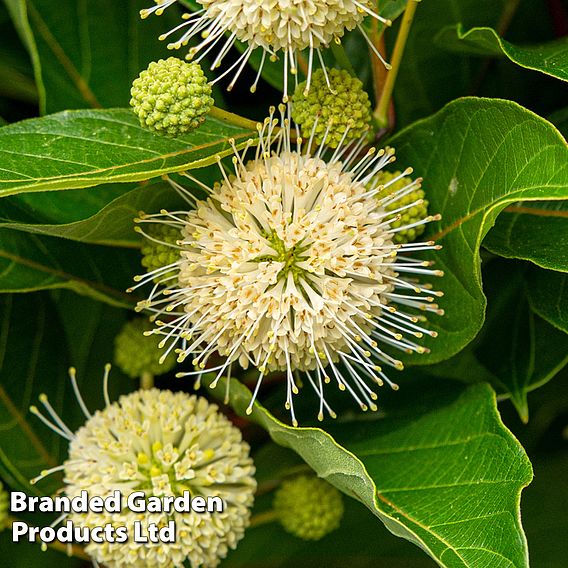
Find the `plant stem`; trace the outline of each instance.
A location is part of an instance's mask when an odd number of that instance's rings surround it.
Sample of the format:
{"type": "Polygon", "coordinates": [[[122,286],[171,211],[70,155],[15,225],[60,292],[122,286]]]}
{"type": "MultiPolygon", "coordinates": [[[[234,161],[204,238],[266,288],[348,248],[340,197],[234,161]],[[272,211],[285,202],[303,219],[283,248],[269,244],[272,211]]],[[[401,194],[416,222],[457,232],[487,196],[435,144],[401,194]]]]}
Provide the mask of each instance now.
{"type": "Polygon", "coordinates": [[[331,50],[335,58],[337,63],[344,69],[348,71],[352,76],[356,76],[355,71],[348,57],[342,44],[338,44],[335,41],[331,43],[331,50]]]}
{"type": "Polygon", "coordinates": [[[147,390],[153,388],[154,384],[154,377],[152,374],[148,372],[143,372],[140,378],[140,383],[141,389],[147,390]]]}
{"type": "Polygon", "coordinates": [[[407,40],[414,16],[419,0],[409,0],[406,8],[404,14],[394,47],[391,63],[391,68],[388,72],[379,103],[375,111],[374,115],[379,126],[384,127],[388,126],[388,113],[395,83],[407,40]]]}
{"type": "Polygon", "coordinates": [[[275,510],[269,510],[252,516],[249,527],[254,527],[259,526],[273,522],[277,520],[277,516],[275,510]]]}
{"type": "Polygon", "coordinates": [[[208,115],[226,123],[244,128],[257,132],[257,122],[214,106],[213,106],[208,115]]]}

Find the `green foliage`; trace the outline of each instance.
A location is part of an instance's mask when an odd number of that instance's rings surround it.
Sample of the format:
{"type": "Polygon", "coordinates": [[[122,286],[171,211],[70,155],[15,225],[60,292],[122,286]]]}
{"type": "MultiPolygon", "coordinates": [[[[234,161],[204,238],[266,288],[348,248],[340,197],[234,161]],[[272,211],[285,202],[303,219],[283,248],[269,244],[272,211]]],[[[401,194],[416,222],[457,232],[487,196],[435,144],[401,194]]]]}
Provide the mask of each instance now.
{"type": "Polygon", "coordinates": [[[441,213],[442,219],[432,224],[426,236],[437,239],[444,248],[435,254],[436,267],[445,271],[444,277],[434,284],[446,294],[440,303],[446,314],[444,318],[432,319],[432,325],[439,333],[439,338],[426,342],[433,352],[413,360],[421,364],[443,360],[458,352],[477,335],[483,323],[486,302],[482,290],[479,250],[482,240],[500,212],[510,203],[523,199],[568,199],[568,149],[565,142],[554,128],[544,120],[513,103],[480,99],[465,98],[452,103],[434,116],[416,123],[395,136],[390,143],[397,148],[398,162],[403,165],[411,164],[418,175],[424,178],[424,188],[430,202],[429,209],[441,213]]]}
{"type": "MultiPolygon", "coordinates": [[[[364,504],[395,534],[417,544],[444,566],[474,566],[477,561],[488,565],[501,555],[514,566],[528,566],[527,552],[518,514],[520,489],[529,483],[532,477],[530,464],[521,447],[500,421],[491,389],[485,385],[462,387],[439,383],[434,394],[427,384],[413,384],[404,395],[389,399],[387,414],[379,421],[355,419],[335,424],[326,424],[325,430],[318,428],[291,428],[273,417],[267,409],[256,403],[250,418],[268,431],[274,442],[294,450],[321,477],[364,504]],[[475,541],[483,526],[483,540],[475,541]],[[428,504],[434,501],[439,504],[434,510],[428,504]],[[489,528],[484,524],[489,517],[489,528]]],[[[243,417],[251,395],[242,384],[232,384],[231,389],[231,406],[243,417]]],[[[211,394],[223,397],[224,385],[220,384],[211,394]]]]}
{"type": "Polygon", "coordinates": [[[445,49],[461,53],[483,56],[501,57],[506,56],[513,62],[525,68],[539,71],[563,80],[568,80],[568,38],[563,38],[543,44],[527,46],[516,46],[504,40],[492,28],[475,28],[465,31],[462,25],[443,29],[437,36],[435,40],[438,45],[445,49]]]}
{"type": "Polygon", "coordinates": [[[251,131],[211,118],[199,129],[176,139],[160,137],[141,127],[133,113],[125,109],[68,111],[43,118],[26,121],[0,129],[0,197],[28,191],[83,188],[103,183],[141,181],[175,171],[182,171],[215,163],[215,157],[227,155],[231,150],[227,140],[231,137],[241,144],[252,136],[251,131]]]}
{"type": "MultiPolygon", "coordinates": [[[[378,413],[357,412],[333,384],[325,386],[338,419],[311,425],[318,402],[301,372],[296,408],[302,427],[292,428],[282,404],[285,378],[277,372],[265,377],[251,415],[245,414],[259,370],[232,365],[229,404],[222,407],[253,448],[259,488],[250,529],[220,568],[366,567],[528,567],[545,568],[565,563],[566,381],[568,374],[568,160],[565,82],[568,78],[568,43],[555,29],[568,13],[560,5],[510,0],[440,0],[419,2],[397,75],[388,127],[371,133],[379,147],[394,146],[398,160],[389,170],[413,168],[412,178],[421,177],[429,214],[442,216],[428,225],[420,239],[435,240],[443,249],[410,255],[433,261],[444,277],[420,279],[445,294],[436,300],[445,315],[428,314],[428,325],[438,336],[419,339],[430,353],[404,356],[405,372],[388,371],[401,390],[379,389],[378,413]],[[287,533],[275,519],[274,501],[277,489],[305,476],[341,491],[344,513],[339,528],[317,541],[306,541],[287,533]],[[521,490],[533,479],[529,454],[535,465],[535,482],[523,493],[521,522],[521,490]]],[[[62,488],[62,474],[56,473],[32,486],[29,480],[67,458],[67,443],[28,412],[43,392],[73,432],[85,422],[67,374],[75,366],[81,392],[90,411],[103,408],[103,366],[114,359],[115,338],[131,319],[140,292],[126,293],[136,275],[176,259],[176,250],[140,238],[133,226],[140,213],[183,212],[208,196],[203,188],[223,179],[219,160],[230,177],[233,149],[257,144],[256,122],[239,115],[267,116],[269,107],[282,101],[284,60],[266,60],[256,94],[248,93],[263,55],[257,48],[232,94],[223,95],[232,74],[214,86],[215,101],[238,115],[214,109],[199,128],[176,138],[158,136],[141,126],[129,106],[131,83],[150,63],[171,54],[157,36],[181,23],[182,9],[201,9],[199,2],[187,0],[141,22],[138,13],[153,1],[6,0],[0,8],[0,440],[0,487],[46,496],[62,488]],[[174,190],[178,181],[189,191],[183,195],[174,190]]],[[[362,84],[369,95],[364,111],[378,105],[386,74],[357,28],[320,55],[349,98],[362,84]],[[348,86],[347,72],[358,77],[348,86]]],[[[0,534],[1,558],[16,568],[40,566],[74,568],[85,564],[82,547],[70,558],[32,543],[13,544],[8,529],[0,534]]],[[[362,27],[390,62],[408,0],[373,2],[381,15],[394,21],[391,29],[367,17],[362,27]]],[[[140,375],[141,347],[130,341],[128,358],[110,372],[110,399],[137,388],[126,374],[140,375]]],[[[157,388],[192,391],[193,382],[173,374],[193,370],[190,357],[183,366],[154,369],[157,388]]],[[[209,81],[235,62],[248,45],[238,42],[221,69],[209,69],[225,38],[201,62],[209,81]]],[[[357,119],[351,106],[333,110],[337,95],[303,111],[310,127],[318,111],[340,110],[346,120],[357,119]]],[[[305,80],[309,49],[300,54],[298,77],[288,76],[289,91],[305,80]]],[[[226,378],[211,390],[206,376],[201,394],[221,401],[226,395],[226,378]]],[[[55,519],[40,513],[21,515],[32,525],[45,526],[55,519]]],[[[170,226],[154,237],[175,243],[176,226],[170,226]]]]}

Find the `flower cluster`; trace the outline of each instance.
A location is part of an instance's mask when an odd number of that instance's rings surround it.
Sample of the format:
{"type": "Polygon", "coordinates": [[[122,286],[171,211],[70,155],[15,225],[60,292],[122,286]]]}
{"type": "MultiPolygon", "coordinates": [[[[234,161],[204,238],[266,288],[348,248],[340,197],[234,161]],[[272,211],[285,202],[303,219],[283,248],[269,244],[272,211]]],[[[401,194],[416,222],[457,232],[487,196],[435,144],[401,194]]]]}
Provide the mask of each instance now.
{"type": "Polygon", "coordinates": [[[275,494],[273,507],[279,521],[286,531],[304,540],[319,540],[339,527],[344,510],[341,494],[337,489],[325,481],[311,475],[301,475],[283,482],[275,494]]]}
{"type": "Polygon", "coordinates": [[[139,286],[174,270],[178,278],[158,287],[138,307],[152,312],[156,322],[155,332],[170,342],[168,351],[177,348],[179,362],[191,355],[196,370],[179,376],[218,372],[212,386],[237,362],[245,369],[251,364],[260,371],[248,412],[264,378],[269,371],[283,371],[287,377],[286,407],[290,410],[293,424],[297,424],[292,401],[300,386],[300,370],[320,398],[319,419],[323,419],[325,409],[334,416],[324,397],[324,385],[333,381],[340,390],[347,390],[363,410],[376,409],[376,394],[369,384],[397,386],[384,373],[382,364],[400,369],[404,364],[392,355],[392,348],[416,354],[428,351],[414,339],[437,334],[421,325],[425,312],[442,313],[434,299],[443,294],[417,282],[416,275],[441,275],[440,271],[430,268],[431,263],[403,254],[438,248],[433,242],[401,244],[395,242],[396,233],[426,224],[439,216],[428,216],[409,225],[392,226],[406,211],[424,203],[422,198],[406,204],[405,198],[421,186],[418,178],[382,198],[377,195],[411,173],[411,169],[374,188],[367,187],[383,168],[394,160],[393,149],[363,151],[365,140],[327,152],[323,145],[313,146],[313,134],[305,146],[292,140],[290,124],[282,105],[280,122],[272,115],[259,128],[259,144],[251,162],[234,147],[234,171],[228,174],[220,159],[222,180],[211,188],[185,174],[209,194],[205,200],[196,202],[189,192],[182,193],[192,205],[186,212],[145,215],[138,219],[140,225],[164,224],[176,228],[182,235],[176,246],[179,254],[177,261],[138,278],[139,286]],[[218,353],[225,358],[223,362],[210,367],[218,353]]]}
{"type": "MultiPolygon", "coordinates": [[[[141,515],[125,508],[119,513],[72,513],[70,518],[76,525],[91,528],[108,524],[125,526],[132,535],[135,521],[141,521],[144,531],[150,522],[163,527],[171,520],[175,521],[178,539],[171,543],[138,543],[130,539],[127,545],[118,546],[108,542],[87,544],[86,549],[93,560],[111,568],[141,566],[181,567],[187,559],[193,568],[200,566],[216,566],[241,539],[248,524],[256,486],[254,465],[249,455],[249,447],[242,439],[240,431],[206,399],[165,390],[141,390],[121,397],[117,402],[110,403],[107,388],[109,366],[104,376],[106,408],[91,415],[78,391],[74,371],[70,372],[74,389],[88,421],[74,434],[55,412],[44,394],[39,397],[50,418],[46,418],[36,407],[30,408],[46,425],[69,441],[69,456],[63,465],[44,472],[31,482],[36,482],[55,471],[64,471],[65,494],[72,498],[84,491],[106,498],[116,490],[124,492],[142,491],[148,496],[181,496],[186,489],[193,495],[221,497],[226,505],[222,512],[208,513],[149,513],[141,515]]],[[[58,521],[66,519],[64,514],[58,521]]]]}
{"type": "MultiPolygon", "coordinates": [[[[424,233],[425,228],[425,224],[415,224],[426,218],[428,214],[428,202],[425,198],[425,193],[422,187],[416,187],[414,191],[406,195],[396,202],[391,203],[384,208],[388,211],[393,211],[403,205],[413,204],[411,208],[406,209],[401,215],[392,214],[391,221],[391,226],[395,229],[402,227],[407,227],[398,232],[394,238],[394,243],[407,243],[413,241],[424,233]]],[[[379,198],[385,198],[408,185],[411,180],[399,171],[390,172],[381,171],[374,182],[375,185],[388,185],[376,196],[379,198]]]]}
{"type": "Polygon", "coordinates": [[[363,88],[362,82],[357,78],[350,75],[347,71],[335,69],[327,71],[325,67],[314,72],[311,90],[306,92],[306,82],[300,83],[295,90],[292,100],[292,119],[300,126],[302,136],[308,138],[314,129],[316,145],[324,142],[323,137],[327,134],[325,142],[328,146],[334,148],[341,144],[360,138],[368,130],[371,119],[371,107],[368,95],[363,88]]]}
{"type": "MultiPolygon", "coordinates": [[[[164,39],[183,30],[177,39],[167,46],[172,49],[178,49],[187,45],[194,37],[200,37],[198,43],[190,48],[186,58],[191,59],[200,53],[198,61],[210,53],[214,47],[218,46],[217,56],[212,56],[212,70],[219,65],[237,40],[247,45],[240,57],[214,81],[216,81],[234,71],[234,75],[228,89],[232,88],[255,49],[259,48],[263,51],[257,78],[250,90],[255,90],[267,56],[274,61],[281,51],[284,61],[284,93],[286,101],[288,90],[288,73],[296,75],[298,67],[298,55],[303,50],[309,50],[306,88],[309,90],[315,53],[323,66],[321,49],[333,42],[339,42],[345,32],[358,28],[378,57],[388,66],[370,40],[361,24],[368,14],[386,25],[390,25],[390,21],[376,14],[374,3],[369,0],[279,0],[268,2],[253,0],[197,0],[203,9],[184,16],[184,22],[159,38],[164,39]]],[[[153,13],[160,14],[176,0],[157,0],[154,6],[140,12],[143,18],[153,13]]]]}
{"type": "Polygon", "coordinates": [[[146,318],[137,318],[125,324],[115,339],[115,351],[114,358],[117,365],[124,373],[132,378],[141,378],[144,374],[153,375],[160,375],[168,372],[176,366],[176,358],[172,355],[162,358],[163,353],[159,348],[157,337],[144,335],[154,327],[146,318]]]}
{"type": "Polygon", "coordinates": [[[150,63],[147,69],[141,72],[138,78],[134,80],[131,90],[131,99],[130,103],[134,111],[139,118],[141,125],[158,133],[174,137],[182,135],[198,127],[204,121],[214,102],[211,96],[212,90],[199,64],[185,62],[174,57],[150,63]]]}

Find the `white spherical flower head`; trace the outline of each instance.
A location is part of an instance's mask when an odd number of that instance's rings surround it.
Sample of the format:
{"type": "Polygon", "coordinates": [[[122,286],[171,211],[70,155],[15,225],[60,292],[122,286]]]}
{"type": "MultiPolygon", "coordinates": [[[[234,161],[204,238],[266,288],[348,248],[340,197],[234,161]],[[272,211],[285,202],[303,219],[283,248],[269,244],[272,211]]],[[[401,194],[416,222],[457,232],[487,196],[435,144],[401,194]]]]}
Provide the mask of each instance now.
{"type": "Polygon", "coordinates": [[[146,497],[179,497],[189,490],[191,497],[220,497],[224,503],[223,512],[135,512],[124,506],[120,513],[72,513],[69,518],[77,526],[92,528],[109,524],[126,527],[130,536],[127,544],[90,542],[85,549],[93,560],[110,568],[135,567],[181,567],[188,559],[191,566],[217,566],[231,548],[235,548],[249,523],[251,507],[256,486],[254,465],[249,455],[249,446],[243,441],[239,430],[206,399],[186,394],[151,389],[139,391],[123,396],[114,404],[107,400],[107,406],[91,416],[79,396],[79,402],[89,418],[84,426],[73,434],[55,413],[44,396],[40,397],[53,422],[42,416],[36,408],[31,408],[48,426],[69,439],[69,457],[63,465],[47,472],[32,481],[36,482],[53,471],[64,470],[65,494],[73,499],[85,489],[90,496],[110,496],[118,489],[125,498],[134,491],[142,491],[146,497]],[[170,521],[175,521],[177,538],[172,543],[158,542],[138,543],[133,540],[137,520],[141,525],[142,534],[146,534],[148,525],[167,526],[170,521]]]}
{"type": "MultiPolygon", "coordinates": [[[[267,55],[274,61],[281,51],[284,61],[285,99],[287,95],[288,70],[294,76],[297,72],[299,51],[309,49],[308,61],[307,88],[309,88],[315,52],[323,65],[321,50],[334,41],[339,43],[345,33],[358,27],[380,60],[388,67],[360,24],[367,15],[371,15],[384,24],[390,25],[390,21],[379,16],[375,11],[375,4],[369,0],[277,0],[266,2],[255,0],[197,0],[203,9],[185,17],[185,22],[159,38],[164,39],[179,31],[184,30],[180,37],[167,47],[178,49],[187,45],[192,38],[199,36],[202,41],[189,49],[189,60],[201,52],[199,60],[219,44],[218,54],[213,59],[212,70],[220,65],[223,59],[236,40],[242,42],[247,46],[238,60],[221,75],[217,80],[234,71],[234,76],[229,88],[231,90],[254,50],[259,47],[263,52],[257,79],[251,88],[254,93],[267,55]]],[[[153,13],[160,14],[176,0],[160,0],[151,8],[140,11],[143,18],[153,13]]]]}
{"type": "MultiPolygon", "coordinates": [[[[420,325],[424,311],[441,313],[433,298],[442,294],[416,282],[415,274],[441,275],[429,263],[399,253],[437,248],[432,242],[403,245],[394,243],[393,236],[408,226],[391,227],[404,210],[417,204],[406,203],[393,212],[385,206],[402,199],[420,184],[419,178],[381,200],[376,196],[384,187],[369,189],[368,185],[380,169],[394,160],[392,149],[362,151],[364,138],[354,145],[340,146],[324,160],[324,146],[312,150],[313,136],[306,146],[292,145],[288,119],[282,116],[280,130],[271,117],[259,129],[260,142],[254,159],[247,164],[235,148],[234,173],[228,176],[221,164],[223,179],[210,190],[207,198],[185,213],[142,216],[140,222],[172,224],[180,229],[179,260],[139,278],[144,282],[175,268],[177,275],[161,293],[155,285],[149,299],[139,304],[139,309],[150,308],[158,319],[155,332],[165,336],[162,346],[179,339],[179,361],[190,355],[197,371],[179,375],[218,371],[212,387],[233,362],[260,369],[253,400],[265,375],[271,371],[285,371],[287,378],[286,404],[296,425],[292,399],[299,389],[301,371],[320,397],[319,419],[323,418],[324,407],[334,416],[323,395],[324,383],[336,382],[340,390],[348,390],[363,409],[376,409],[376,395],[367,383],[390,383],[379,364],[402,368],[402,363],[391,355],[389,348],[421,353],[427,350],[413,341],[425,334],[436,335],[420,325]],[[208,360],[215,352],[225,357],[225,363],[208,369],[208,360]]],[[[420,225],[438,217],[429,217],[416,222],[420,225]]]]}

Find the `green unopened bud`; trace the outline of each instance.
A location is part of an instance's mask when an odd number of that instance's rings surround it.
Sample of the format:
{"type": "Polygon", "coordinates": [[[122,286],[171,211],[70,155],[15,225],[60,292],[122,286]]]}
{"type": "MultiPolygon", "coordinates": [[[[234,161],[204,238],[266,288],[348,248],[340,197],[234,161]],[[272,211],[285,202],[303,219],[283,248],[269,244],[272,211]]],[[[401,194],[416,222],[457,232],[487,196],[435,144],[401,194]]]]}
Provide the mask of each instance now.
{"type": "Polygon", "coordinates": [[[328,483],[314,476],[303,475],[283,482],[275,495],[273,507],[280,522],[286,531],[304,540],[318,540],[339,527],[344,510],[341,494],[337,489],[328,483]]]}
{"type": "Polygon", "coordinates": [[[333,148],[338,146],[347,130],[344,141],[349,141],[360,137],[368,128],[372,118],[370,101],[361,81],[344,70],[332,69],[327,71],[330,85],[328,86],[323,70],[319,69],[313,73],[309,92],[305,94],[306,82],[300,83],[295,90],[292,100],[292,118],[300,126],[302,138],[309,139],[316,120],[314,141],[320,145],[329,126],[326,144],[333,148]]]}
{"type": "MultiPolygon", "coordinates": [[[[425,193],[422,188],[418,187],[413,191],[385,207],[386,211],[391,211],[410,204],[419,200],[424,199],[423,203],[415,205],[400,212],[401,217],[391,223],[391,228],[397,228],[417,222],[427,217],[428,213],[428,203],[425,199],[425,193]]],[[[423,233],[425,229],[425,224],[407,229],[398,232],[393,235],[393,241],[398,244],[408,243],[413,241],[423,233]]],[[[383,198],[400,190],[412,182],[410,177],[405,176],[400,179],[377,194],[377,198],[383,198]]],[[[381,171],[375,179],[373,183],[374,187],[387,183],[394,178],[401,175],[400,171],[391,172],[381,171]]],[[[387,220],[392,219],[394,215],[385,219],[387,220]]]]}
{"type": "MultiPolygon", "coordinates": [[[[142,256],[141,264],[150,272],[167,266],[176,262],[180,259],[179,251],[176,247],[176,242],[182,238],[180,230],[178,228],[168,225],[155,223],[144,225],[144,232],[156,240],[144,239],[141,250],[142,256]]],[[[159,275],[153,281],[160,282],[177,273],[173,270],[159,275]]]]}
{"type": "Polygon", "coordinates": [[[158,346],[163,336],[153,334],[148,336],[144,335],[144,331],[149,331],[155,327],[146,318],[137,318],[125,324],[115,339],[115,349],[114,358],[117,365],[124,373],[132,378],[138,378],[145,374],[153,375],[160,375],[166,373],[174,368],[176,364],[176,356],[172,351],[161,364],[160,360],[166,351],[158,346]]]}
{"type": "Polygon", "coordinates": [[[214,103],[211,93],[211,88],[199,64],[186,62],[174,57],[150,63],[147,69],[141,72],[138,78],[132,83],[130,104],[139,118],[141,125],[153,131],[170,136],[180,136],[200,126],[214,103]]]}
{"type": "Polygon", "coordinates": [[[0,531],[6,528],[8,523],[9,507],[9,497],[7,492],[4,488],[2,482],[0,482],[0,531]]]}

